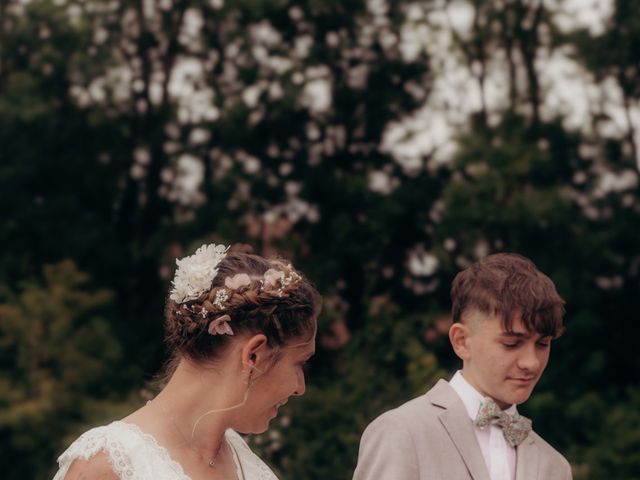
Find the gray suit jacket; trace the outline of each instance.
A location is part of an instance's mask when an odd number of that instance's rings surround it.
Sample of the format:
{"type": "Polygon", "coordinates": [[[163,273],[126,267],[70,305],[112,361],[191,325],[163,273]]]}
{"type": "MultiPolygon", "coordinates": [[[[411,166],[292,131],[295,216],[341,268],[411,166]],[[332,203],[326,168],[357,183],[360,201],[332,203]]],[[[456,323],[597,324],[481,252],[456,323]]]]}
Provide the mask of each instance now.
{"type": "MultiPolygon", "coordinates": [[[[381,415],[366,428],[361,440],[357,466],[354,475],[353,480],[490,480],[486,465],[474,432],[474,428],[462,401],[446,381],[441,380],[425,394],[381,415]]],[[[533,431],[517,448],[516,480],[572,480],[571,469],[566,459],[533,431]]]]}

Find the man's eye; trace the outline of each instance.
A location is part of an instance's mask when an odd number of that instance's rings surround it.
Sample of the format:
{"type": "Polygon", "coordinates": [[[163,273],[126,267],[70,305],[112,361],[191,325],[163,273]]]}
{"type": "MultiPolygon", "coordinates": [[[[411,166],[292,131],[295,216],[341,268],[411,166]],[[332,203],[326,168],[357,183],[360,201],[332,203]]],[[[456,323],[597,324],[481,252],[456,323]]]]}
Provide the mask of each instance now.
{"type": "Polygon", "coordinates": [[[503,343],[504,347],[509,348],[515,348],[520,344],[516,342],[517,343],[503,343]]]}

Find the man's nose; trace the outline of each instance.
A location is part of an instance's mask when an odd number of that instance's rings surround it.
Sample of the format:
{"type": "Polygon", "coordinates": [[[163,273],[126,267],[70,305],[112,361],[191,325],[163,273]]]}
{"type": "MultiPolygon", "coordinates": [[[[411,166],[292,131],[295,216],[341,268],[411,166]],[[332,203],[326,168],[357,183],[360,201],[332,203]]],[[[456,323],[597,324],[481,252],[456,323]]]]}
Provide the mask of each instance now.
{"type": "Polygon", "coordinates": [[[518,365],[521,369],[532,373],[537,372],[540,367],[541,363],[535,348],[535,344],[524,349],[518,360],[518,365]]]}

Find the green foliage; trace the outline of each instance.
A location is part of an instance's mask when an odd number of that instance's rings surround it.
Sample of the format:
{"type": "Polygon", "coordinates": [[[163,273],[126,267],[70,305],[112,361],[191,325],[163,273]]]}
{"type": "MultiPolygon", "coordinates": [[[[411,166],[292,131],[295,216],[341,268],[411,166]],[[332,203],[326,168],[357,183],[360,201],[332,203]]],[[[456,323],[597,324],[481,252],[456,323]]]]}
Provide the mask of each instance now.
{"type": "MultiPolygon", "coordinates": [[[[307,0],[185,1],[127,1],[0,1],[0,192],[0,290],[0,459],[5,479],[41,477],[52,469],[54,456],[85,427],[120,417],[140,402],[139,387],[163,364],[162,309],[175,258],[205,241],[250,243],[260,253],[278,252],[289,257],[316,282],[326,300],[307,394],[287,406],[286,420],[254,444],[286,478],[350,478],[362,429],[376,414],[426,390],[439,377],[459,366],[445,339],[450,281],[460,268],[491,251],[517,251],[532,258],[554,280],[567,303],[567,332],[554,343],[551,363],[531,400],[523,408],[546,439],[568,455],[582,478],[638,478],[634,415],[625,423],[620,412],[638,410],[636,394],[622,394],[640,367],[634,335],[638,308],[640,224],[637,133],[633,112],[639,96],[637,7],[620,0],[597,36],[583,29],[561,31],[558,11],[547,2],[443,2],[449,6],[472,7],[472,22],[464,32],[452,16],[443,23],[442,2],[380,2],[307,0]],[[450,61],[467,73],[482,97],[475,112],[468,109],[466,92],[454,117],[459,128],[448,157],[438,156],[445,145],[405,158],[388,146],[389,131],[426,115],[436,131],[439,108],[455,98],[442,98],[442,86],[450,81],[450,61]],[[554,104],[545,62],[566,51],[583,67],[615,104],[618,87],[622,104],[600,109],[592,101],[583,129],[567,126],[573,107],[554,104]],[[504,97],[493,103],[487,83],[499,72],[504,97]],[[615,442],[606,442],[605,427],[619,430],[615,442]]],[[[403,130],[402,141],[430,134],[431,127],[403,130]]]]}
{"type": "Polygon", "coordinates": [[[628,400],[620,403],[604,412],[604,419],[601,429],[593,433],[593,444],[588,450],[587,456],[590,467],[588,478],[593,479],[609,478],[613,471],[618,478],[635,480],[640,478],[640,459],[638,455],[640,448],[640,392],[637,388],[629,391],[628,400]]]}
{"type": "Polygon", "coordinates": [[[50,471],[51,460],[60,450],[69,430],[87,424],[98,402],[103,409],[122,383],[122,350],[109,325],[113,310],[113,294],[105,289],[94,289],[87,275],[79,271],[72,260],[53,265],[45,265],[42,274],[42,280],[25,282],[18,292],[10,292],[0,306],[0,392],[0,441],[3,460],[9,478],[28,477],[41,477],[50,471]],[[16,458],[30,459],[30,462],[14,462],[16,458]]]}

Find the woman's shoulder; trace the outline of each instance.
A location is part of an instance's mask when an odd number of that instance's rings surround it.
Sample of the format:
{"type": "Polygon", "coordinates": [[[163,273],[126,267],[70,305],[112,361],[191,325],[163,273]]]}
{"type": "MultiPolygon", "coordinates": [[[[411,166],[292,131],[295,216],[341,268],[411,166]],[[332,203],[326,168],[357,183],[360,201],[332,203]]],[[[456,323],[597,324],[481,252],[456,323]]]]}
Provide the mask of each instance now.
{"type": "Polygon", "coordinates": [[[136,443],[140,441],[141,434],[137,432],[134,426],[121,421],[114,421],[109,424],[92,428],[81,434],[67,449],[61,456],[62,459],[66,456],[79,456],[87,459],[99,452],[104,450],[108,451],[122,447],[129,447],[132,443],[136,443]]]}
{"type": "Polygon", "coordinates": [[[148,441],[140,430],[134,425],[120,421],[116,421],[107,425],[93,428],[80,435],[58,458],[59,470],[53,480],[88,480],[93,478],[108,480],[116,478],[129,478],[136,479],[135,470],[136,457],[149,455],[148,441]]]}
{"type": "Polygon", "coordinates": [[[86,460],[79,458],[74,460],[63,478],[66,480],[119,480],[118,476],[114,471],[112,465],[106,452],[100,452],[86,460]]]}
{"type": "Polygon", "coordinates": [[[117,440],[119,427],[117,422],[112,422],[111,424],[92,428],[81,434],[60,456],[58,460],[60,462],[64,461],[69,458],[79,458],[87,460],[95,455],[99,452],[105,450],[109,444],[113,445],[117,440]]]}

